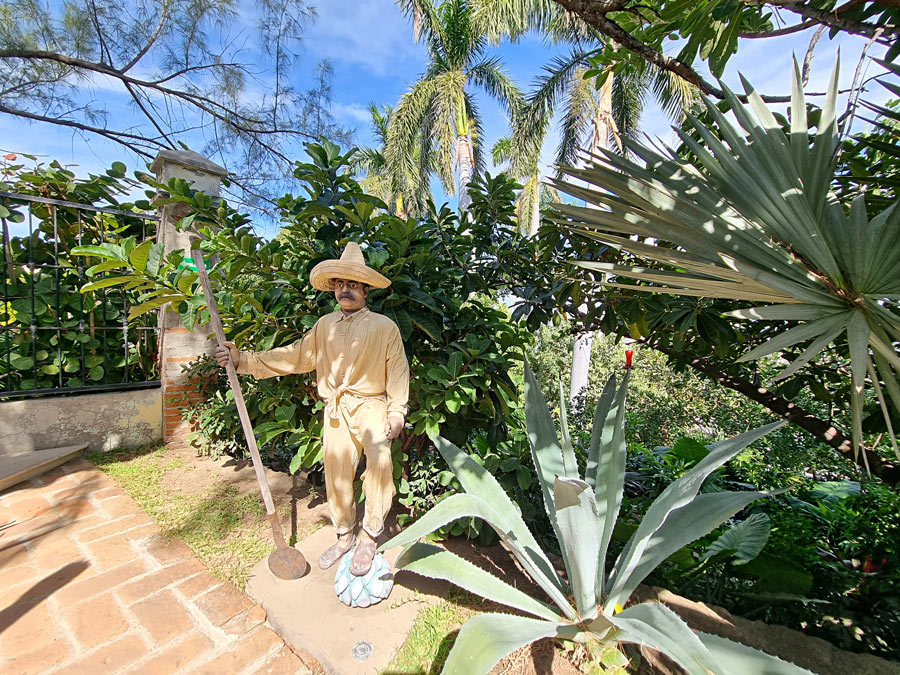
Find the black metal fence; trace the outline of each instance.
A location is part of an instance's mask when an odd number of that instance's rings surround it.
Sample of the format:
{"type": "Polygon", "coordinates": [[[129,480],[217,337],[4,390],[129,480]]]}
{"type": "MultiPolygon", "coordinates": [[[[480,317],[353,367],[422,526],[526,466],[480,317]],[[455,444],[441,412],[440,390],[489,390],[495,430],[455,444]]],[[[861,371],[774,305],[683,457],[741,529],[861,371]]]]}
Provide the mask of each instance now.
{"type": "Polygon", "coordinates": [[[142,325],[128,324],[129,293],[118,287],[81,293],[82,286],[103,276],[87,277],[86,270],[101,260],[70,255],[74,246],[118,242],[132,235],[140,241],[155,234],[158,216],[0,191],[1,217],[3,244],[0,278],[0,399],[151,387],[159,385],[156,317],[149,315],[142,325]]]}

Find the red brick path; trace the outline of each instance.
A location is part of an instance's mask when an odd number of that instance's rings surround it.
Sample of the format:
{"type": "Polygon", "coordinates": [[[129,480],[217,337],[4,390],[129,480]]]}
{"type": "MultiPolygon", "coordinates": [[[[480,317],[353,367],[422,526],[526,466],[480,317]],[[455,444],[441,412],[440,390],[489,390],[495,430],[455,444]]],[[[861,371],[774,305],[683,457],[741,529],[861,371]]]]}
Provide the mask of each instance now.
{"type": "Polygon", "coordinates": [[[79,459],[0,494],[0,673],[22,675],[33,673],[84,673],[89,675],[120,673],[208,673],[218,675],[245,673],[305,674],[311,671],[265,623],[266,613],[230,583],[223,583],[207,573],[183,542],[161,538],[158,527],[113,481],[85,460],[79,459]]]}

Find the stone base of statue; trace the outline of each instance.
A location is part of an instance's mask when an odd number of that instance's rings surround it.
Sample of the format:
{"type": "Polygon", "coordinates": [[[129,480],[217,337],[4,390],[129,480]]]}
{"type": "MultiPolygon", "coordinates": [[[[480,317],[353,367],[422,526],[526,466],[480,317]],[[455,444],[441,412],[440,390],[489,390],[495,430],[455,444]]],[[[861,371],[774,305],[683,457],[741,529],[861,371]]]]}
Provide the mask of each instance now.
{"type": "Polygon", "coordinates": [[[390,595],[394,583],[393,574],[388,562],[380,552],[376,553],[369,571],[365,576],[355,576],[350,571],[350,567],[355,548],[344,555],[338,564],[334,582],[334,590],[340,601],[350,607],[364,608],[379,603],[390,595]]]}

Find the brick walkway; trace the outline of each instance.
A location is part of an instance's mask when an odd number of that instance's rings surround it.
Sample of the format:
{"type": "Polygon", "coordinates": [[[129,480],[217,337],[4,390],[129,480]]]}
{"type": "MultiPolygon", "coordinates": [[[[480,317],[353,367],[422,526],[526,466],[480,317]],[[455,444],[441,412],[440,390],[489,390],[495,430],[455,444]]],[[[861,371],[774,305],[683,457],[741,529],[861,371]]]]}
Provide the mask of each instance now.
{"type": "Polygon", "coordinates": [[[227,675],[242,673],[305,674],[311,671],[265,623],[266,613],[230,583],[223,583],[207,573],[183,542],[162,539],[157,526],[110,478],[80,458],[0,494],[0,673],[23,675],[30,673],[205,673],[227,675]]]}

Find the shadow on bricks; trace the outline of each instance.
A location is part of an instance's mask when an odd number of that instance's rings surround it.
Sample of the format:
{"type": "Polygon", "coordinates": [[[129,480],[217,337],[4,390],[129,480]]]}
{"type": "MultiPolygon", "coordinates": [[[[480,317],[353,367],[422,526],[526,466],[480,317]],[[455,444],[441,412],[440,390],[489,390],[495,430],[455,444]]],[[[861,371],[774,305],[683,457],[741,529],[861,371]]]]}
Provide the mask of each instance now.
{"type": "Polygon", "coordinates": [[[0,612],[0,633],[8,629],[32,607],[31,601],[48,597],[72,581],[89,567],[89,562],[82,560],[77,562],[70,563],[49,575],[20,594],[7,608],[0,612]]]}

